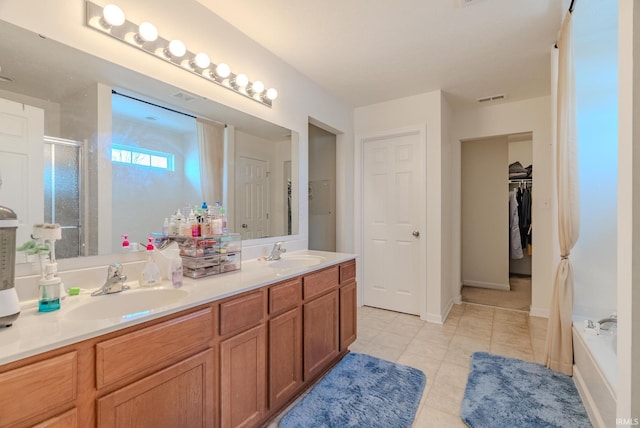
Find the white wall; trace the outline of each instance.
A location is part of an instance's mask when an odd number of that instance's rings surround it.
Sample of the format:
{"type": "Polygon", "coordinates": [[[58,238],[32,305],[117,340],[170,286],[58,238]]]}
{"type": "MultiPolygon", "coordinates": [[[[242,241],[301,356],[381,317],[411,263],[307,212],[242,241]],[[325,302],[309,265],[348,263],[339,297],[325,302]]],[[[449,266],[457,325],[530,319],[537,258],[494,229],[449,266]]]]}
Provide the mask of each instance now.
{"type": "MultiPolygon", "coordinates": [[[[180,37],[192,51],[202,50],[215,53],[214,60],[227,62],[233,70],[240,70],[250,76],[259,77],[267,85],[277,88],[280,95],[272,108],[268,108],[219,86],[163,62],[141,51],[131,48],[84,25],[85,2],[44,2],[36,0],[7,0],[0,3],[0,16],[6,21],[131,69],[148,76],[173,85],[191,93],[205,97],[295,131],[300,135],[298,184],[300,205],[299,216],[300,234],[286,238],[288,250],[303,249],[307,246],[307,165],[307,124],[310,116],[340,132],[339,164],[341,168],[338,186],[345,189],[349,194],[353,192],[353,178],[350,172],[353,164],[353,111],[293,68],[195,1],[185,0],[178,4],[171,0],[122,0],[118,4],[132,21],[137,22],[147,19],[152,20],[166,37],[180,37]]],[[[340,211],[338,220],[344,232],[340,238],[338,251],[353,251],[353,218],[349,209],[340,211]]],[[[248,258],[254,252],[260,255],[275,239],[250,242],[244,249],[248,258]]]]}
{"type": "MultiPolygon", "coordinates": [[[[121,235],[127,233],[130,242],[145,242],[152,232],[161,232],[164,219],[169,217],[178,210],[187,205],[201,204],[201,189],[190,184],[185,174],[187,153],[195,151],[197,156],[197,144],[195,134],[196,121],[193,120],[193,134],[184,134],[153,126],[153,122],[146,124],[118,115],[113,116],[112,143],[121,145],[173,154],[175,158],[175,171],[158,170],[153,168],[114,163],[112,165],[112,224],[113,232],[111,253],[120,251],[121,235]]],[[[199,174],[197,180],[199,185],[199,174]]]]}
{"type": "Polygon", "coordinates": [[[597,9],[592,11],[587,7],[598,2],[591,1],[576,9],[573,19],[575,36],[574,49],[575,63],[580,192],[580,236],[570,256],[574,272],[574,314],[599,319],[616,312],[617,222],[618,151],[617,147],[618,131],[618,84],[617,25],[607,29],[597,31],[590,25],[590,14],[597,13],[597,9]]]}
{"type": "MultiPolygon", "coordinates": [[[[356,145],[366,136],[373,135],[408,127],[426,127],[426,188],[427,206],[423,208],[428,214],[426,220],[426,231],[421,235],[427,237],[423,241],[426,248],[426,302],[422,302],[425,309],[421,315],[427,321],[442,322],[452,304],[451,285],[447,272],[450,250],[448,246],[451,239],[447,213],[448,209],[448,190],[449,152],[448,143],[443,138],[444,129],[443,124],[448,124],[450,110],[440,90],[354,109],[354,127],[356,135],[356,145]]],[[[356,199],[355,215],[356,251],[361,244],[361,202],[356,199]]],[[[358,146],[356,149],[355,170],[358,171],[362,161],[358,146]]],[[[356,189],[356,194],[361,194],[360,189],[356,189]]]]}
{"type": "Polygon", "coordinates": [[[462,285],[505,290],[510,290],[509,279],[509,203],[507,181],[508,142],[506,136],[487,138],[487,139],[464,141],[461,148],[462,248],[462,285]]]}
{"type": "Polygon", "coordinates": [[[452,269],[454,293],[459,297],[460,291],[460,270],[459,259],[461,254],[459,225],[461,216],[460,205],[460,142],[464,140],[528,132],[532,132],[534,174],[536,186],[532,209],[533,228],[532,295],[531,315],[548,316],[555,269],[555,265],[559,259],[557,237],[553,231],[556,216],[553,186],[552,148],[551,144],[550,97],[540,97],[527,100],[509,103],[505,103],[454,112],[452,139],[453,160],[451,169],[453,190],[452,214],[454,231],[453,249],[454,259],[452,269]]]}

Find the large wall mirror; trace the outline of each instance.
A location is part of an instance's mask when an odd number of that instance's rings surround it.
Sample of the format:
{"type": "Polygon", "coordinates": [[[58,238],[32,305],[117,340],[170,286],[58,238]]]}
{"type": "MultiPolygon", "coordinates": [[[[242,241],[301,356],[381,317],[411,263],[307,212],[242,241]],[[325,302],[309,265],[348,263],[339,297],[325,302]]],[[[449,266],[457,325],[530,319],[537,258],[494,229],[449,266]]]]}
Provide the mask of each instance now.
{"type": "Polygon", "coordinates": [[[19,218],[18,245],[30,237],[32,223],[53,222],[63,225],[63,239],[56,244],[57,259],[120,252],[121,235],[127,234],[132,242],[143,242],[154,232],[161,232],[164,220],[179,209],[183,211],[204,202],[213,207],[218,200],[226,210],[229,231],[241,233],[244,240],[298,234],[297,157],[298,136],[295,132],[139,74],[7,23],[0,20],[0,121],[11,117],[11,107],[35,108],[36,133],[43,132],[36,144],[39,151],[15,153],[16,140],[6,120],[0,127],[0,203],[15,210],[19,218]],[[28,176],[36,177],[35,182],[23,179],[28,176]]]}

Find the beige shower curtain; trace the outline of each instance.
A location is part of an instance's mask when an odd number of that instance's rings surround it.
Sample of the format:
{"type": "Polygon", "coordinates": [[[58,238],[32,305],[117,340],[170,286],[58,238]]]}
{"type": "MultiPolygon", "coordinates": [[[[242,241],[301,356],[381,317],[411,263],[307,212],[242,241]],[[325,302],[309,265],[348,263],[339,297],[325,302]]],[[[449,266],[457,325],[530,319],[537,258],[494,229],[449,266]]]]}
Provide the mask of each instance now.
{"type": "Polygon", "coordinates": [[[558,228],[561,259],[557,268],[548,324],[546,348],[546,365],[551,369],[572,376],[573,356],[572,333],[573,291],[573,274],[569,256],[579,236],[579,198],[577,138],[575,114],[576,110],[571,15],[569,11],[563,22],[558,43],[558,79],[557,96],[556,163],[558,206],[558,228]]]}
{"type": "Polygon", "coordinates": [[[197,125],[198,145],[199,151],[200,177],[202,196],[202,200],[207,202],[211,206],[215,205],[216,201],[223,201],[223,171],[224,149],[224,125],[197,118],[197,125]]]}

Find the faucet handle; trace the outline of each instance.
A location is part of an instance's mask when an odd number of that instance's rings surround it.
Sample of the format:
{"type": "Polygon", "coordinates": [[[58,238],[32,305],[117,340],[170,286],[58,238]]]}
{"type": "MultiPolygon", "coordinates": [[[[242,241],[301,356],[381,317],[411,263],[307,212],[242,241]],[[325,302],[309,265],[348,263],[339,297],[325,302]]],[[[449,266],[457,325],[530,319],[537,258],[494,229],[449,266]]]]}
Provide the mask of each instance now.
{"type": "Polygon", "coordinates": [[[107,277],[110,278],[121,277],[122,275],[122,270],[123,268],[121,263],[117,262],[110,264],[108,268],[108,272],[107,277]]]}

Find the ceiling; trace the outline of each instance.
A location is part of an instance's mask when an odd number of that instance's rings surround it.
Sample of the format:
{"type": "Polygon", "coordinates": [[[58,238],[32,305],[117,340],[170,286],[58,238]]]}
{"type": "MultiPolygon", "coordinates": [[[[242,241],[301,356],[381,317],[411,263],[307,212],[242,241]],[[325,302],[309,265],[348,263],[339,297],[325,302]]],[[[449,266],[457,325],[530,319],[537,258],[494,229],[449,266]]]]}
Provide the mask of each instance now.
{"type": "Polygon", "coordinates": [[[320,1],[304,0],[197,0],[202,4],[304,74],[345,103],[357,107],[439,89],[443,90],[454,107],[474,105],[478,98],[504,93],[509,101],[549,95],[550,48],[554,45],[568,1],[558,0],[327,0],[320,1]]]}

